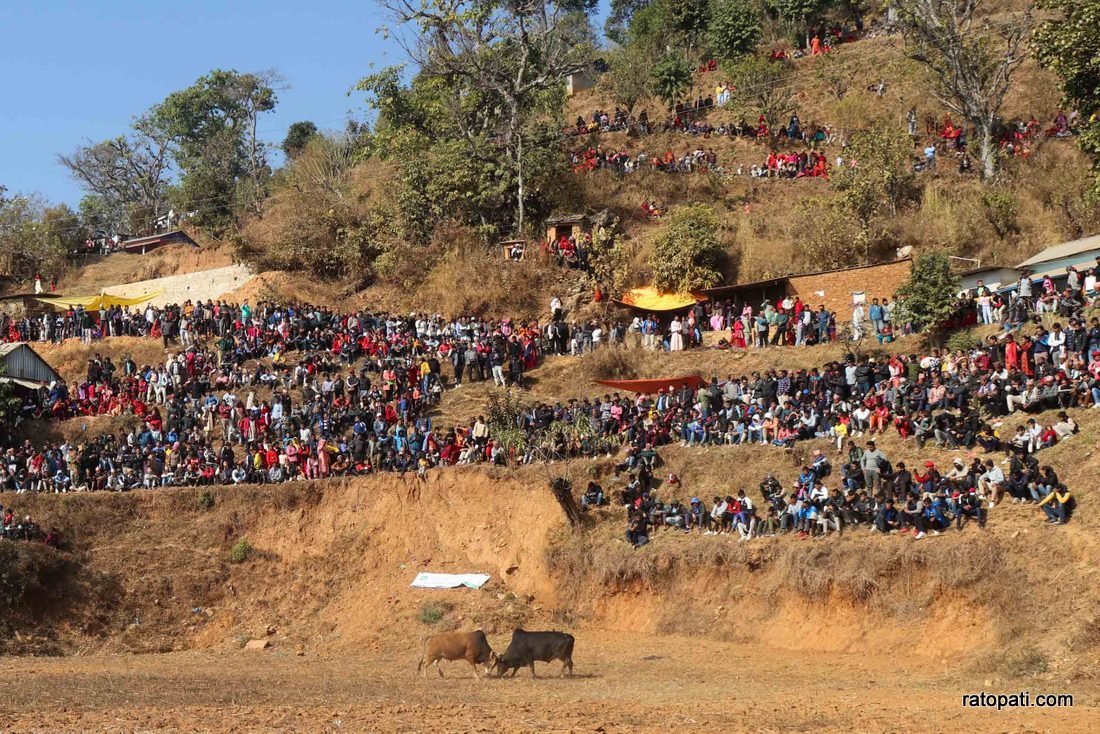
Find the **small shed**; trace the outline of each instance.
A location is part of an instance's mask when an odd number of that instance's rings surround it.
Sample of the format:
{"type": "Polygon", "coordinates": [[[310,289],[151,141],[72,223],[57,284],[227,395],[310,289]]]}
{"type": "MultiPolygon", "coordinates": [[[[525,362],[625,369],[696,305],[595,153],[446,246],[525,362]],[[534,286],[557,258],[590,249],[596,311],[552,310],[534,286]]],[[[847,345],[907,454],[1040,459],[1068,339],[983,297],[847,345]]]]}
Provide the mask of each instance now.
{"type": "Polygon", "coordinates": [[[591,231],[591,218],[584,214],[570,214],[566,215],[551,217],[546,220],[546,241],[551,242],[557,241],[564,237],[574,236],[578,240],[587,232],[591,231]]]}
{"type": "Polygon", "coordinates": [[[49,307],[38,300],[38,296],[33,293],[21,293],[4,296],[0,296],[0,310],[15,318],[35,317],[51,311],[49,307]]]}
{"type": "Polygon", "coordinates": [[[510,261],[517,261],[525,259],[526,255],[527,245],[526,241],[522,239],[510,239],[501,241],[499,244],[502,250],[503,258],[510,261]]]}
{"type": "Polygon", "coordinates": [[[37,389],[61,379],[59,375],[34,349],[24,342],[0,343],[0,381],[30,389],[37,389]]]}
{"type": "Polygon", "coordinates": [[[1017,268],[1032,271],[1034,279],[1046,275],[1064,275],[1068,266],[1080,268],[1091,267],[1100,261],[1100,234],[1077,240],[1067,242],[1047,248],[1034,256],[1020,263],[1017,268]]]}
{"type": "Polygon", "coordinates": [[[585,69],[580,71],[572,73],[566,77],[566,88],[567,96],[571,97],[582,91],[594,88],[597,84],[598,76],[595,69],[585,69]]]}

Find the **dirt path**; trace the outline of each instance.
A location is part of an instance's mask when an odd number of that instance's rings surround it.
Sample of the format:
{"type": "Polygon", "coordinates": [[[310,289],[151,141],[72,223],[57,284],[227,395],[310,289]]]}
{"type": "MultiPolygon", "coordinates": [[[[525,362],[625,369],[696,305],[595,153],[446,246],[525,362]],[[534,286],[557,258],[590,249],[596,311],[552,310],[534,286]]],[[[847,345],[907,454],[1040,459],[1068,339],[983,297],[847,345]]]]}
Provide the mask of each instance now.
{"type": "Polygon", "coordinates": [[[922,662],[851,655],[808,654],[674,637],[633,638],[589,632],[578,639],[576,678],[556,678],[557,664],[538,666],[544,678],[533,681],[525,671],[514,679],[474,681],[465,663],[445,665],[446,679],[417,677],[413,647],[350,655],[275,650],[184,653],[161,655],[5,660],[0,664],[0,729],[7,731],[195,731],[504,732],[833,731],[856,732],[1024,731],[1068,733],[1100,730],[1100,688],[1049,681],[995,681],[988,691],[1068,692],[1076,695],[1074,708],[995,710],[961,708],[960,694],[981,691],[984,681],[958,679],[922,662]]]}

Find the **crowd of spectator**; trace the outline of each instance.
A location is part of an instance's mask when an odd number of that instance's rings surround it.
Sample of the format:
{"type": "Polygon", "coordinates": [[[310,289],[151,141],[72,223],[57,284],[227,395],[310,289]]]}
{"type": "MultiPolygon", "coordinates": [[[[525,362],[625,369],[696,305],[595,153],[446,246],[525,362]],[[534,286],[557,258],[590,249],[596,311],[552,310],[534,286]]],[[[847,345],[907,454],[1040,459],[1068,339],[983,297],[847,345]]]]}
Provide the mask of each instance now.
{"type": "MultiPolygon", "coordinates": [[[[1041,501],[1063,521],[1069,493],[1037,465],[1036,454],[1077,432],[1069,410],[1100,405],[1100,349],[1081,368],[1088,342],[1044,351],[1040,339],[992,338],[968,352],[854,358],[809,370],[772,370],[634,396],[617,395],[528,406],[514,418],[521,442],[500,440],[501,427],[479,417],[462,426],[438,430],[426,412],[433,396],[470,378],[465,365],[452,361],[449,379],[441,375],[449,337],[407,321],[366,330],[388,338],[358,343],[358,352],[346,353],[333,342],[314,343],[320,323],[305,328],[297,343],[302,359],[293,365],[262,366],[247,348],[211,353],[193,344],[163,366],[138,368],[127,359],[118,368],[107,358],[95,358],[72,395],[57,385],[46,400],[58,417],[115,411],[135,416],[135,427],[117,435],[109,433],[77,443],[9,446],[0,469],[0,485],[11,491],[122,490],[163,486],[278,482],[389,471],[425,473],[430,467],[477,463],[534,462],[576,456],[620,455],[620,469],[630,475],[627,497],[654,522],[682,516],[655,504],[651,490],[657,448],[676,442],[686,446],[757,444],[793,448],[797,441],[815,439],[833,442],[839,458],[838,487],[810,509],[805,494],[819,492],[831,462],[819,449],[794,492],[779,495],[785,504],[763,503],[764,515],[751,515],[751,505],[723,500],[706,513],[705,526],[684,518],[684,527],[753,534],[796,529],[809,534],[886,519],[888,529],[943,530],[945,519],[964,524],[971,488],[988,510],[1006,493],[1019,501],[1041,501]],[[856,448],[855,439],[891,432],[921,448],[929,443],[1008,457],[1004,477],[991,484],[964,480],[957,467],[939,493],[939,478],[921,470],[913,475],[922,497],[908,498],[905,466],[869,465],[874,447],[856,448]],[[1061,407],[1057,421],[1041,422],[1030,416],[1013,430],[1007,424],[1016,412],[1035,413],[1061,407]],[[923,520],[893,527],[893,509],[901,513],[914,501],[920,502],[923,520]],[[935,526],[926,515],[926,498],[937,515],[935,526]],[[729,519],[749,511],[740,525],[729,519]]],[[[1001,469],[988,462],[982,472],[991,482],[1001,469]]],[[[260,321],[280,310],[266,304],[258,309],[260,321]]],[[[228,336],[235,345],[243,324],[231,325],[228,336]]],[[[971,462],[960,467],[973,476],[980,467],[971,462]]],[[[490,332],[489,342],[514,343],[490,332]]]]}

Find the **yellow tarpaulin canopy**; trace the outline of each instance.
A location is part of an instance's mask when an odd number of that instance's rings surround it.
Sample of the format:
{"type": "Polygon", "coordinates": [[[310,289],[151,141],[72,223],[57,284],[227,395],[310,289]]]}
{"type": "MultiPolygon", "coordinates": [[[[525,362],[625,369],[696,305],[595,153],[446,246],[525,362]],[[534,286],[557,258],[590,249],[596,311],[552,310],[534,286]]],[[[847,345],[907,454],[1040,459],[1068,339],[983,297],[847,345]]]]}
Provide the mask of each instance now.
{"type": "Polygon", "coordinates": [[[672,294],[660,293],[657,289],[649,286],[632,289],[624,294],[617,302],[624,305],[648,311],[672,311],[691,306],[698,302],[708,300],[705,296],[688,293],[680,293],[672,294]]]}
{"type": "Polygon", "coordinates": [[[133,306],[147,302],[163,294],[163,290],[153,291],[134,297],[124,297],[112,295],[105,291],[95,295],[81,296],[39,297],[36,300],[59,310],[65,310],[79,306],[83,306],[85,310],[92,311],[101,310],[115,306],[133,306]]]}

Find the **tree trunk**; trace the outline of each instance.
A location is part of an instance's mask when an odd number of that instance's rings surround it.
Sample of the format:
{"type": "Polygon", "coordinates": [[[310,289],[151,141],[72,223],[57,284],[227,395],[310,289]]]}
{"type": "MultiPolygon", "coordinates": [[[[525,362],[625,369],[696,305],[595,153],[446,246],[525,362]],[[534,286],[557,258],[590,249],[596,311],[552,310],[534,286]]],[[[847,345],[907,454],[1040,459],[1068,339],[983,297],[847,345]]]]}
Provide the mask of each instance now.
{"type": "Polygon", "coordinates": [[[981,175],[983,180],[989,180],[994,176],[996,169],[997,146],[994,137],[994,131],[992,122],[987,122],[980,125],[978,130],[979,138],[979,157],[981,164],[981,175]]]}
{"type": "Polygon", "coordinates": [[[517,181],[517,238],[522,238],[524,235],[524,224],[525,208],[524,203],[525,195],[524,174],[523,151],[523,136],[521,131],[518,131],[516,138],[516,159],[517,181]]]}

